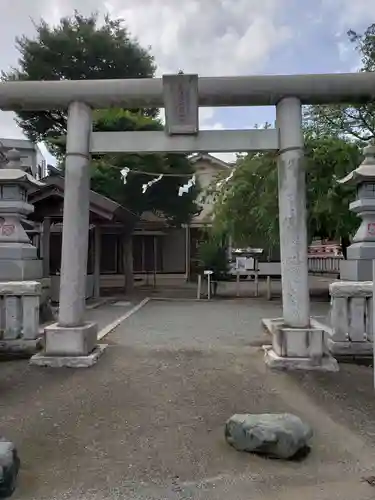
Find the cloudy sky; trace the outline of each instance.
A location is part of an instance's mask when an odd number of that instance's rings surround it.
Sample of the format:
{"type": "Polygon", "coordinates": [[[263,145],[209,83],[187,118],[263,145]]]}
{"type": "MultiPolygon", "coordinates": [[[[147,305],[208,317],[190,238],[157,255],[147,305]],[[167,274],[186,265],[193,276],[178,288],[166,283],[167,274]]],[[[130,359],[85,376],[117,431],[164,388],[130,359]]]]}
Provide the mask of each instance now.
{"type": "MultiPolygon", "coordinates": [[[[31,36],[34,31],[33,22],[43,18],[48,22],[55,23],[61,16],[71,14],[74,8],[85,14],[96,11],[102,14],[107,13],[124,19],[131,33],[136,36],[143,45],[150,46],[158,65],[158,74],[177,72],[182,69],[202,76],[340,72],[354,71],[358,65],[358,56],[348,42],[346,33],[349,28],[362,31],[375,20],[375,0],[139,0],[0,0],[2,8],[0,20],[0,68],[6,70],[17,64],[17,52],[14,45],[15,36],[24,34],[31,36]]],[[[202,128],[210,129],[233,128],[246,128],[269,121],[274,122],[274,108],[231,108],[211,109],[203,109],[200,118],[202,128]]],[[[14,122],[12,114],[0,112],[0,138],[20,138],[22,134],[14,122]]]]}

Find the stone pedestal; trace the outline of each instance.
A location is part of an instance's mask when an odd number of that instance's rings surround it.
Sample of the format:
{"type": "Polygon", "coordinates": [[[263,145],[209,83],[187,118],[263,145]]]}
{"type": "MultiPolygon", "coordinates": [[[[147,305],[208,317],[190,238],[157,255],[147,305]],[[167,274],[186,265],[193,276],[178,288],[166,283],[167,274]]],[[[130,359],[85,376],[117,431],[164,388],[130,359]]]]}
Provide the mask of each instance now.
{"type": "Polygon", "coordinates": [[[290,328],[285,326],[282,318],[268,320],[266,319],[262,321],[263,325],[271,335],[272,339],[272,346],[264,346],[266,364],[272,369],[289,370],[308,370],[331,371],[338,371],[339,367],[337,361],[329,354],[326,342],[325,333],[322,329],[311,326],[310,328],[290,328]]]}
{"type": "Polygon", "coordinates": [[[97,324],[88,322],[80,326],[67,328],[59,326],[57,323],[46,327],[45,330],[45,354],[55,356],[87,356],[94,350],[97,343],[97,324]]]}
{"type": "Polygon", "coordinates": [[[30,363],[37,366],[59,367],[86,368],[95,364],[106,348],[106,344],[97,344],[97,324],[92,322],[87,322],[82,325],[75,327],[61,327],[56,323],[45,328],[45,342],[44,351],[32,357],[30,363]]]}

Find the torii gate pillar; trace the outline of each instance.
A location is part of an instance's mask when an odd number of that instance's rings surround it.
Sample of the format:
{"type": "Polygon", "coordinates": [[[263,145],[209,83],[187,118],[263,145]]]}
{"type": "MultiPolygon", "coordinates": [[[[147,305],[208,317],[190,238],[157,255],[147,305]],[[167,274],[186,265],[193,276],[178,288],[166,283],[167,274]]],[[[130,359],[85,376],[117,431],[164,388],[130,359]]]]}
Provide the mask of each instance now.
{"type": "Polygon", "coordinates": [[[68,110],[68,125],[66,151],[65,190],[63,220],[62,255],[60,286],[60,298],[58,322],[45,328],[45,351],[32,357],[31,363],[35,365],[58,367],[62,366],[77,367],[87,367],[95,364],[104,349],[105,345],[97,345],[97,323],[85,321],[85,296],[89,223],[90,161],[90,144],[92,128],[92,109],[82,102],[72,102],[68,110]]]}
{"type": "Polygon", "coordinates": [[[280,100],[276,107],[277,126],[279,147],[278,168],[278,185],[282,294],[283,318],[262,321],[272,335],[272,348],[265,347],[265,361],[271,368],[291,370],[299,369],[312,370],[338,371],[337,361],[328,354],[325,345],[325,335],[323,329],[313,328],[310,318],[308,270],[307,250],[306,195],[303,132],[302,127],[302,107],[299,98],[290,97],[280,100]]]}

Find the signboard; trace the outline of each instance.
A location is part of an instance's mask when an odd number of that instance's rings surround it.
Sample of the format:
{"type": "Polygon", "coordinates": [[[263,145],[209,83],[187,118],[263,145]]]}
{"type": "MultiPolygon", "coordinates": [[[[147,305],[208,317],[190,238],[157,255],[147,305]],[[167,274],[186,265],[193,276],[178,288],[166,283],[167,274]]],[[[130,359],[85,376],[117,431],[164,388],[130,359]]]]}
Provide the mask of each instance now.
{"type": "Polygon", "coordinates": [[[163,88],[166,124],[165,129],[169,135],[193,135],[198,133],[199,129],[198,104],[198,75],[189,75],[180,74],[176,75],[163,75],[163,88]]]}
{"type": "Polygon", "coordinates": [[[243,270],[244,271],[254,270],[255,266],[255,262],[254,258],[250,257],[236,257],[236,270],[239,271],[243,270]]]}

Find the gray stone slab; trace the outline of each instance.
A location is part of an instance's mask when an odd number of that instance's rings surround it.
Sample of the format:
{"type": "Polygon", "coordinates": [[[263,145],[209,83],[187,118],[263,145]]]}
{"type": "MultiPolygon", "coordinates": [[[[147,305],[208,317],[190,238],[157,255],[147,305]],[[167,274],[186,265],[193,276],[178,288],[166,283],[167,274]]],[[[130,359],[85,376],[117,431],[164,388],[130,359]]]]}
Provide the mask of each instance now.
{"type": "Polygon", "coordinates": [[[333,356],[344,356],[367,357],[373,357],[373,346],[372,342],[366,341],[359,342],[343,341],[336,341],[330,338],[327,341],[328,347],[333,356]]]}
{"type": "Polygon", "coordinates": [[[129,307],[131,304],[131,302],[127,301],[118,301],[116,302],[115,302],[111,304],[112,306],[121,307],[129,307]]]}
{"type": "Polygon", "coordinates": [[[266,365],[270,368],[276,370],[295,371],[293,370],[322,371],[324,372],[329,371],[334,372],[339,371],[339,366],[336,359],[328,355],[318,358],[284,357],[277,355],[273,349],[269,346],[264,346],[265,360],[266,365]]]}
{"type": "Polygon", "coordinates": [[[94,350],[89,354],[85,356],[55,356],[47,355],[43,352],[35,355],[29,361],[31,365],[36,366],[42,367],[61,368],[88,368],[96,364],[98,360],[105,350],[108,344],[97,344],[94,350]]]}
{"type": "Polygon", "coordinates": [[[10,281],[8,282],[0,282],[0,295],[40,295],[42,290],[42,286],[40,281],[10,281]]]}
{"type": "Polygon", "coordinates": [[[355,296],[358,297],[372,297],[372,280],[362,281],[351,281],[341,280],[332,282],[329,286],[329,292],[331,296],[335,297],[339,297],[346,298],[355,296]]]}
{"type": "Polygon", "coordinates": [[[37,353],[42,347],[43,341],[41,337],[37,339],[25,340],[26,339],[7,340],[0,340],[0,353],[19,354],[23,353],[31,355],[37,353]]]}

